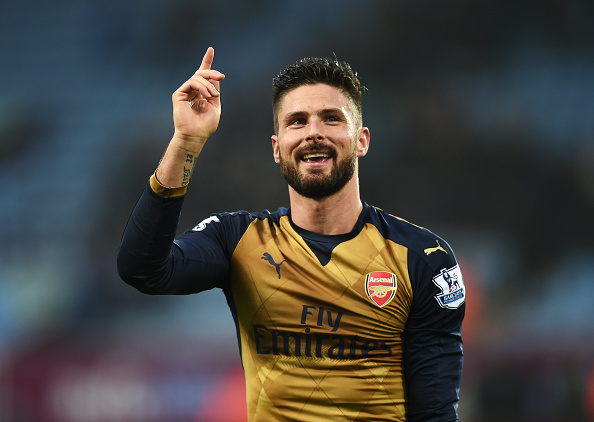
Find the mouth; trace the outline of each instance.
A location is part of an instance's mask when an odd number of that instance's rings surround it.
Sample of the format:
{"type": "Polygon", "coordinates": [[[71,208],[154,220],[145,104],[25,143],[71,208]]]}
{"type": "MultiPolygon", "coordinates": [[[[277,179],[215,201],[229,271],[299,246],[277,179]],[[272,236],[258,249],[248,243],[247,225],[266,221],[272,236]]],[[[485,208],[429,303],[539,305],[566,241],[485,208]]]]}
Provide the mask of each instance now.
{"type": "Polygon", "coordinates": [[[302,155],[301,160],[307,163],[321,163],[326,161],[330,159],[331,158],[331,154],[324,152],[311,152],[313,153],[309,153],[302,155]]]}

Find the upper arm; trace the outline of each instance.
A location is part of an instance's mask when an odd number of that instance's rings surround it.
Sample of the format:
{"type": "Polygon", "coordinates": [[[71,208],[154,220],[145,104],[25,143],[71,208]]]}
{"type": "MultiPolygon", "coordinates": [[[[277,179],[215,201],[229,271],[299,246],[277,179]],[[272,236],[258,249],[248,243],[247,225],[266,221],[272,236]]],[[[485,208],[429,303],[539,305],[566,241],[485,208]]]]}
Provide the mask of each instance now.
{"type": "Polygon", "coordinates": [[[452,251],[446,243],[442,242],[446,251],[424,256],[411,254],[409,258],[409,267],[412,271],[413,301],[404,336],[404,372],[407,385],[408,403],[408,421],[456,421],[463,360],[461,326],[465,310],[464,285],[461,273],[452,251]]]}
{"type": "Polygon", "coordinates": [[[229,278],[231,257],[236,246],[251,221],[251,216],[247,213],[242,212],[233,214],[227,213],[215,214],[199,223],[198,225],[175,238],[171,252],[169,281],[162,287],[169,293],[179,294],[194,293],[210,289],[216,287],[223,288],[227,285],[229,278]]]}

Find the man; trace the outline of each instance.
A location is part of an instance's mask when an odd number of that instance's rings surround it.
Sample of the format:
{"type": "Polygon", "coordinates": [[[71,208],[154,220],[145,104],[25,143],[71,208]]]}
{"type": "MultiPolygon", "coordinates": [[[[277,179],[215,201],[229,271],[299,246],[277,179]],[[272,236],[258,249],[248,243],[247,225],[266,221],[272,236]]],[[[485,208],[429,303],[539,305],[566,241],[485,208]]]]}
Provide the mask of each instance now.
{"type": "Polygon", "coordinates": [[[446,242],[434,234],[360,201],[357,159],[368,153],[371,132],[362,125],[361,84],[348,64],[324,59],[303,59],[273,79],[273,105],[275,133],[272,137],[273,155],[288,183],[290,207],[256,213],[240,212],[214,214],[190,230],[175,238],[182,203],[195,161],[205,143],[218,127],[221,108],[219,89],[224,75],[211,68],[215,50],[208,48],[199,70],[173,94],[175,132],[159,165],[134,210],[124,233],[117,266],[123,280],[148,294],[189,294],[219,286],[224,291],[235,322],[246,380],[249,421],[455,421],[462,364],[461,325],[464,313],[464,285],[454,254],[446,242]]]}

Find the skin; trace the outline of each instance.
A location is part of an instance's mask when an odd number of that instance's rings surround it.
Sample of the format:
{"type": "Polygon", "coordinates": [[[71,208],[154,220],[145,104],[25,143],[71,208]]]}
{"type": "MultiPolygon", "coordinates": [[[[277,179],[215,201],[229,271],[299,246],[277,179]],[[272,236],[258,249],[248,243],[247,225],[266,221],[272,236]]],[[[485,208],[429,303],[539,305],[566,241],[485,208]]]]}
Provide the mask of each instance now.
{"type": "MultiPolygon", "coordinates": [[[[355,107],[340,89],[324,84],[299,86],[286,94],[280,105],[278,115],[278,133],[272,136],[273,157],[279,165],[283,159],[295,166],[301,177],[308,178],[328,177],[334,167],[354,153],[357,158],[365,155],[369,147],[370,135],[367,127],[357,127],[355,107]],[[307,153],[312,151],[312,144],[323,146],[322,152],[328,152],[331,157],[315,160],[303,160],[307,153]]],[[[354,226],[362,209],[359,192],[358,175],[358,162],[355,158],[355,167],[353,176],[341,190],[332,196],[320,199],[307,198],[299,194],[293,187],[289,186],[289,194],[293,220],[299,227],[322,234],[338,234],[350,232],[354,226]]]]}
{"type": "Polygon", "coordinates": [[[207,139],[215,132],[218,127],[221,111],[220,92],[220,82],[226,77],[221,72],[211,69],[214,58],[214,49],[210,46],[205,54],[200,67],[191,78],[186,81],[172,95],[174,128],[174,134],[157,168],[156,175],[160,183],[167,187],[177,187],[187,185],[191,177],[196,159],[200,153],[207,139]]]}
{"type": "MultiPolygon", "coordinates": [[[[369,130],[357,123],[356,107],[340,89],[323,84],[300,86],[285,94],[278,111],[278,131],[271,137],[274,161],[281,164],[293,166],[302,178],[326,178],[338,164],[354,155],[354,174],[341,190],[332,195],[319,199],[306,198],[289,185],[289,196],[294,224],[307,230],[325,234],[338,234],[350,232],[355,225],[362,208],[359,192],[358,173],[358,158],[364,156],[369,148],[370,136],[369,130]],[[304,160],[309,152],[313,152],[312,144],[323,148],[314,152],[327,153],[327,158],[304,160]]],[[[220,92],[220,83],[226,76],[212,68],[214,50],[211,46],[207,51],[197,72],[177,90],[172,95],[173,108],[174,134],[157,168],[156,175],[160,183],[167,187],[175,187],[188,185],[195,163],[207,139],[218,129],[221,111],[220,92]]]]}

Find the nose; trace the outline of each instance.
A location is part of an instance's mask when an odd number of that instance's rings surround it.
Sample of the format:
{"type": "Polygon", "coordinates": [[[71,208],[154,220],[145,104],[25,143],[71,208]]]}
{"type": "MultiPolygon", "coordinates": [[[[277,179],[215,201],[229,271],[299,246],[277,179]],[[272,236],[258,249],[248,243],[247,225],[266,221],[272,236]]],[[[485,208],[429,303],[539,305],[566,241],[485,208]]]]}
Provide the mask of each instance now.
{"type": "Polygon", "coordinates": [[[307,140],[310,141],[316,142],[321,141],[324,137],[322,129],[322,126],[319,121],[315,119],[311,119],[308,123],[307,140]]]}

